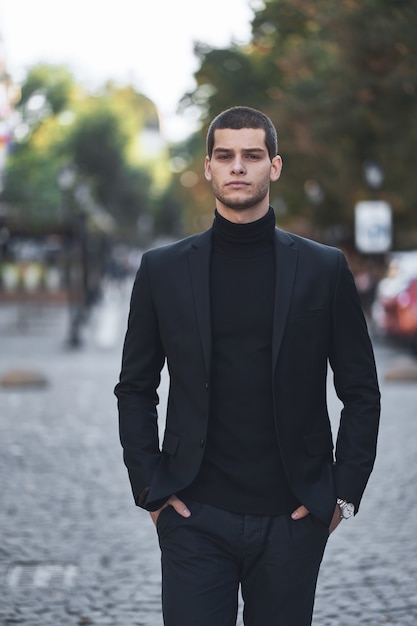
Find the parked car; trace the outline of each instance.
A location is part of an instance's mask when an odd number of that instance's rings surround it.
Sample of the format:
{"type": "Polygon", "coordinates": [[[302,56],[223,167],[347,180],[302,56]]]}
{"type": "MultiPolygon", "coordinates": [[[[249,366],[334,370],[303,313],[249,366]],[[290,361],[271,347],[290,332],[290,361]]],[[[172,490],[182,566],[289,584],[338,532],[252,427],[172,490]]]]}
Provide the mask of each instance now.
{"type": "Polygon", "coordinates": [[[378,284],[372,308],[372,320],[377,331],[386,336],[404,339],[414,347],[417,347],[417,251],[391,253],[389,263],[385,277],[378,284]]]}

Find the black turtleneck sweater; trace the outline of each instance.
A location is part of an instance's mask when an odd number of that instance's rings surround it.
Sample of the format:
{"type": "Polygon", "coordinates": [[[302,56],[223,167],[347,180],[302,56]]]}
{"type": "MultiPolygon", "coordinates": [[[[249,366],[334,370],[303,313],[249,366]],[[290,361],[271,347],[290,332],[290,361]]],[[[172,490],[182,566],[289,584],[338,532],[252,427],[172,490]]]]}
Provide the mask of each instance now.
{"type": "Polygon", "coordinates": [[[211,271],[212,360],[209,428],[204,459],[196,481],[181,494],[195,500],[242,514],[286,514],[291,512],[298,504],[290,489],[284,473],[279,451],[274,421],[272,390],[272,326],[274,299],[274,240],[275,217],[271,208],[263,218],[248,224],[238,225],[228,221],[216,212],[213,228],[211,271]]]}

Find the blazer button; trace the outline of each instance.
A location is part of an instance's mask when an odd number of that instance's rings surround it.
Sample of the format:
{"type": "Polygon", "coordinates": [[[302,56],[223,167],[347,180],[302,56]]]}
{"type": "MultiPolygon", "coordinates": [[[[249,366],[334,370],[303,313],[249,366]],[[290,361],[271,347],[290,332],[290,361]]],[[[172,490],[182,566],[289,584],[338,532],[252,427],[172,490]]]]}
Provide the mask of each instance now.
{"type": "Polygon", "coordinates": [[[200,442],[200,447],[203,448],[205,444],[205,440],[203,439],[201,439],[200,442]]]}

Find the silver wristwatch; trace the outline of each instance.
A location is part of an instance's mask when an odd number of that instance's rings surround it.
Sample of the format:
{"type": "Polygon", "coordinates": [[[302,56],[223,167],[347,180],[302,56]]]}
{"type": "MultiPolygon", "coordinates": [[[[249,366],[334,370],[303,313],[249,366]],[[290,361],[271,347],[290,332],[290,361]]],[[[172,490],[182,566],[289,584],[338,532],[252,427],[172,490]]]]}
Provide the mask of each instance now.
{"type": "Polygon", "coordinates": [[[355,508],[354,504],[350,503],[345,500],[338,498],[337,501],[337,505],[339,506],[340,510],[340,515],[341,519],[347,519],[351,517],[353,515],[355,508]]]}

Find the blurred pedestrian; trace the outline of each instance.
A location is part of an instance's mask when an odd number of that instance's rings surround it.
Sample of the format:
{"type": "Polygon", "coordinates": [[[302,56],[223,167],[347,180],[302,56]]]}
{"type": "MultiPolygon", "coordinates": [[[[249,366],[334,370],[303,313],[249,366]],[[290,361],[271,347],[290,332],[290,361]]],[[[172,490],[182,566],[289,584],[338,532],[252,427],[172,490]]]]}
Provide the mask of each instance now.
{"type": "Polygon", "coordinates": [[[279,230],[269,200],[269,185],[280,177],[282,165],[274,125],[262,112],[246,107],[233,107],[214,118],[208,131],[205,175],[217,200],[213,225],[205,232],[144,254],[134,285],[120,378],[115,390],[118,400],[121,442],[136,504],[148,510],[156,526],[162,555],[162,603],[165,626],[233,626],[236,622],[239,586],[244,600],[244,621],[247,626],[308,626],[311,622],[317,576],[328,536],[342,520],[357,512],[374,462],[379,416],[379,393],[372,348],[352,275],[340,251],[279,230]],[[343,406],[335,453],[326,402],[326,379],[328,362],[333,370],[335,388],[343,406]],[[165,359],[169,368],[170,386],[164,436],[160,451],[157,423],[158,384],[165,359]]]}

